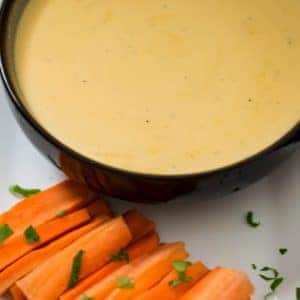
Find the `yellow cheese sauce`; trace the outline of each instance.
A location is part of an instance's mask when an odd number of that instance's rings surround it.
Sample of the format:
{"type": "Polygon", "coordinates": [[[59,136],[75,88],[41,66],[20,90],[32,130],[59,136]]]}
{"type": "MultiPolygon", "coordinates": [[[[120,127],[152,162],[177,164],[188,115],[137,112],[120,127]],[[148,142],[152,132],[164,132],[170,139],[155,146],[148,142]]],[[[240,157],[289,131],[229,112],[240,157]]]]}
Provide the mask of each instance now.
{"type": "Polygon", "coordinates": [[[25,10],[18,28],[15,50],[16,70],[25,105],[42,126],[66,145],[92,159],[119,168],[146,173],[159,174],[181,174],[212,170],[238,162],[260,151],[275,142],[300,120],[300,0],[93,0],[31,0],[25,10]]]}

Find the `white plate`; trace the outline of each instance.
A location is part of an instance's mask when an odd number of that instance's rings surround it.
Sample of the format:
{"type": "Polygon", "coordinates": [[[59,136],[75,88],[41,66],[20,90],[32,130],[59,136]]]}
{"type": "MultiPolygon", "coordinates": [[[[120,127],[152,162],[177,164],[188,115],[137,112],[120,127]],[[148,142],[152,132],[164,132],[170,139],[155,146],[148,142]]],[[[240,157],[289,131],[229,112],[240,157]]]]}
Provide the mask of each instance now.
{"type": "MultiPolygon", "coordinates": [[[[296,300],[295,288],[300,286],[300,240],[299,236],[300,228],[300,151],[268,177],[247,189],[223,198],[204,202],[195,194],[183,197],[171,203],[156,206],[136,205],[127,203],[117,200],[111,200],[113,208],[119,212],[135,206],[156,221],[163,241],[185,240],[193,259],[200,259],[212,267],[218,264],[238,268],[248,273],[256,286],[256,292],[254,300],[261,300],[268,290],[267,286],[250,267],[253,262],[261,267],[266,265],[275,267],[284,275],[285,281],[278,291],[278,300],[296,300]],[[262,222],[261,227],[254,229],[247,226],[244,221],[244,215],[248,210],[253,210],[262,222]],[[284,256],[279,255],[278,250],[281,246],[289,249],[288,253],[284,256]]],[[[33,148],[16,124],[3,98],[3,91],[0,87],[0,207],[1,211],[9,208],[16,200],[7,190],[9,185],[17,183],[24,186],[43,188],[53,184],[63,178],[62,174],[57,170],[33,148]]]]}

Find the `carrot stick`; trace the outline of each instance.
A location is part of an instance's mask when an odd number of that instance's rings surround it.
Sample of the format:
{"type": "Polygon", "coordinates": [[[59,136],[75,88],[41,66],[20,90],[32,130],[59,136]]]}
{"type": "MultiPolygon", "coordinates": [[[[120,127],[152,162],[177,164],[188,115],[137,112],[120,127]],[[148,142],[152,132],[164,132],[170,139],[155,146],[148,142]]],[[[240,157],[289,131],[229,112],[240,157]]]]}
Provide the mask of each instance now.
{"type": "Polygon", "coordinates": [[[97,198],[91,202],[87,207],[88,210],[91,217],[95,217],[99,216],[104,215],[112,217],[112,212],[109,206],[105,200],[101,198],[97,198]]]}
{"type": "Polygon", "coordinates": [[[13,300],[26,300],[26,298],[19,288],[14,284],[14,285],[10,287],[9,291],[11,296],[13,300]]]}
{"type": "MultiPolygon", "coordinates": [[[[112,262],[106,265],[102,268],[90,276],[83,280],[74,288],[68,291],[60,297],[60,300],[72,300],[84,293],[88,289],[95,284],[99,282],[108,275],[126,264],[123,260],[122,262],[112,262]]],[[[139,240],[127,248],[127,251],[131,261],[143,255],[155,250],[159,244],[159,238],[156,232],[149,234],[143,238],[139,240]]]]}
{"type": "Polygon", "coordinates": [[[134,240],[137,240],[146,234],[155,230],[155,223],[152,221],[148,219],[142,214],[135,210],[131,210],[127,212],[123,215],[123,216],[132,234],[134,240]]]}
{"type": "Polygon", "coordinates": [[[201,262],[197,262],[187,268],[186,275],[191,279],[189,282],[183,283],[174,288],[170,287],[169,283],[173,280],[178,279],[178,274],[174,269],[159,283],[151,289],[147,291],[144,294],[134,299],[139,300],[151,300],[155,299],[172,300],[176,300],[180,298],[186,292],[201,278],[207,274],[208,270],[201,262]]]}
{"type": "Polygon", "coordinates": [[[27,253],[38,247],[39,247],[48,242],[73,229],[90,221],[90,216],[87,209],[82,209],[71,214],[45,223],[38,226],[35,229],[38,234],[40,238],[39,242],[30,243],[26,242],[24,235],[20,235],[16,236],[0,247],[0,270],[2,270],[9,265],[27,253]]]}
{"type": "Polygon", "coordinates": [[[39,265],[60,250],[66,247],[79,238],[88,232],[95,228],[109,219],[108,216],[103,215],[96,218],[88,224],[81,227],[54,241],[42,248],[32,251],[9,266],[0,273],[0,295],[4,294],[10,286],[33,270],[39,265]]]}
{"type": "Polygon", "coordinates": [[[126,247],[132,240],[131,234],[125,222],[121,216],[105,223],[97,228],[86,234],[82,237],[50,258],[25,277],[16,283],[29,300],[41,299],[45,300],[52,299],[56,299],[67,290],[72,268],[74,257],[81,251],[83,251],[82,262],[78,280],[85,278],[106,264],[110,260],[111,254],[116,252],[121,248],[126,247]]]}
{"type": "Polygon", "coordinates": [[[202,279],[189,291],[180,299],[183,300],[213,300],[217,299],[228,300],[248,300],[251,296],[254,290],[253,286],[245,274],[234,270],[219,267],[210,272],[202,279]]]}
{"type": "Polygon", "coordinates": [[[5,213],[0,216],[0,224],[8,224],[13,230],[15,235],[21,234],[27,228],[28,224],[35,226],[39,225],[55,218],[58,211],[62,211],[69,213],[81,208],[85,206],[95,197],[95,193],[89,190],[83,185],[70,181],[65,181],[46,190],[25,199],[18,203],[5,213]]]}
{"type": "MultiPolygon", "coordinates": [[[[137,296],[157,283],[167,274],[172,270],[172,262],[175,260],[180,260],[185,259],[188,255],[185,250],[183,243],[174,243],[160,246],[158,249],[151,253],[138,258],[129,264],[124,266],[112,273],[97,284],[93,286],[88,290],[83,294],[95,300],[100,300],[104,299],[109,300],[114,299],[133,299],[137,296]],[[121,277],[127,277],[131,279],[135,287],[131,289],[121,289],[117,288],[117,279],[121,277]]],[[[75,299],[81,299],[81,296],[75,299]]]]}

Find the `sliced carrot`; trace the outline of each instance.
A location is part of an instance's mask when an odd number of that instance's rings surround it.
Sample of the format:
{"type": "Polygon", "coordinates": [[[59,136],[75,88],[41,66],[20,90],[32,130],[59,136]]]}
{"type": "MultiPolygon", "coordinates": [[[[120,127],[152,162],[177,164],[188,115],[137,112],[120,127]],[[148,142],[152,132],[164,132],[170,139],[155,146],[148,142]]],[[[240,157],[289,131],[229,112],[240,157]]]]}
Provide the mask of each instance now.
{"type": "MultiPolygon", "coordinates": [[[[88,289],[95,284],[99,282],[108,275],[126,264],[126,262],[111,262],[90,276],[80,282],[75,288],[68,291],[60,297],[60,300],[72,300],[84,293],[88,289]]],[[[131,261],[154,250],[158,247],[159,243],[159,238],[157,233],[151,233],[146,236],[142,238],[127,248],[127,251],[131,261]]]]}
{"type": "Polygon", "coordinates": [[[82,259],[82,264],[80,270],[79,279],[85,278],[103,266],[110,260],[111,254],[128,245],[132,239],[131,234],[127,225],[122,217],[118,217],[96,228],[79,239],[50,258],[25,277],[16,283],[29,300],[41,299],[45,300],[52,299],[56,299],[67,290],[72,268],[73,259],[79,251],[84,251],[82,259]]]}
{"type": "Polygon", "coordinates": [[[19,288],[14,284],[14,285],[10,287],[9,291],[11,296],[13,300],[26,300],[26,298],[19,288]]]}
{"type": "Polygon", "coordinates": [[[142,214],[135,210],[131,210],[127,212],[123,215],[123,216],[131,232],[134,239],[135,240],[137,240],[146,234],[150,232],[155,230],[155,223],[152,221],[148,219],[142,214]]]}
{"type": "Polygon", "coordinates": [[[96,218],[88,224],[81,227],[52,242],[48,245],[39,249],[33,251],[22,257],[14,263],[3,270],[0,274],[0,295],[4,294],[10,286],[36,268],[40,264],[48,259],[60,250],[66,247],[79,238],[92,230],[109,219],[108,216],[103,215],[96,218]]]}
{"type": "Polygon", "coordinates": [[[0,247],[0,270],[2,270],[9,265],[27,253],[40,246],[79,226],[84,224],[90,221],[90,216],[87,209],[83,209],[70,214],[65,216],[45,223],[40,225],[35,228],[40,238],[40,242],[30,243],[32,244],[26,242],[24,235],[20,235],[16,236],[0,247]]]}
{"type": "Polygon", "coordinates": [[[217,299],[228,300],[248,300],[251,296],[254,291],[254,288],[247,276],[243,273],[231,269],[221,268],[219,267],[210,272],[202,279],[189,291],[180,299],[183,300],[213,300],[217,299]]]}
{"type": "Polygon", "coordinates": [[[87,207],[88,210],[90,215],[93,217],[95,217],[103,215],[112,216],[112,212],[109,206],[105,200],[101,198],[96,198],[95,200],[90,203],[87,207]]]}
{"type": "Polygon", "coordinates": [[[28,224],[35,226],[39,225],[55,218],[58,211],[62,211],[69,213],[81,208],[85,206],[95,197],[95,193],[91,191],[81,184],[70,181],[65,181],[48,189],[21,201],[14,206],[8,211],[0,216],[0,224],[8,224],[13,230],[15,235],[22,233],[27,228],[28,224]]]}
{"type": "Polygon", "coordinates": [[[190,281],[179,285],[176,287],[170,287],[169,283],[174,280],[178,279],[178,274],[174,269],[166,276],[165,276],[163,280],[151,289],[146,292],[140,296],[135,299],[138,300],[151,300],[155,299],[172,300],[176,300],[180,297],[184,295],[184,293],[188,291],[199,279],[203,277],[207,274],[208,270],[201,262],[197,262],[188,267],[186,271],[186,275],[190,278],[190,281]]]}
{"type": "MultiPolygon", "coordinates": [[[[110,299],[132,299],[153,286],[163,278],[167,274],[172,270],[172,262],[175,260],[179,260],[186,259],[188,255],[184,248],[184,244],[179,242],[179,243],[168,244],[160,246],[158,249],[149,254],[143,256],[124,266],[112,273],[97,284],[93,286],[88,290],[83,294],[95,300],[110,299]],[[117,279],[120,277],[129,277],[134,284],[134,288],[130,289],[121,289],[117,288],[117,279]]],[[[79,300],[81,297],[75,298],[79,300]]]]}

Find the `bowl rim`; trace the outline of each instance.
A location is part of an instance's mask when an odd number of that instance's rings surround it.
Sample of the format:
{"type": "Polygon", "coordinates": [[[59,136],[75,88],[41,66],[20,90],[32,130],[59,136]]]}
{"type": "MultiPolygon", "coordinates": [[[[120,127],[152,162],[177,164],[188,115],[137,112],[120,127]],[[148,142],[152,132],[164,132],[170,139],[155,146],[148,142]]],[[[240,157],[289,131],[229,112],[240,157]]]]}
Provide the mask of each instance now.
{"type": "Polygon", "coordinates": [[[117,167],[100,162],[86,156],[78,152],[65,144],[54,136],[37,121],[22,102],[15,89],[6,67],[6,62],[3,56],[3,48],[5,44],[5,37],[6,29],[8,25],[7,18],[10,7],[16,0],[3,0],[0,7],[0,73],[5,89],[9,96],[9,100],[26,121],[46,140],[53,146],[75,159],[83,162],[97,169],[101,168],[103,170],[123,175],[157,180],[158,179],[172,180],[196,178],[212,176],[218,173],[224,172],[225,173],[248,164],[254,161],[262,158],[280,147],[293,142],[293,138],[300,132],[300,121],[283,135],[265,148],[239,161],[217,168],[201,172],[170,174],[159,174],[145,173],[117,167]]]}

